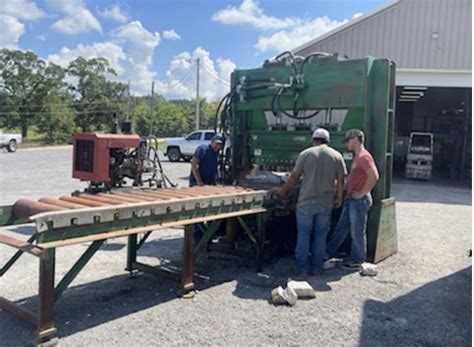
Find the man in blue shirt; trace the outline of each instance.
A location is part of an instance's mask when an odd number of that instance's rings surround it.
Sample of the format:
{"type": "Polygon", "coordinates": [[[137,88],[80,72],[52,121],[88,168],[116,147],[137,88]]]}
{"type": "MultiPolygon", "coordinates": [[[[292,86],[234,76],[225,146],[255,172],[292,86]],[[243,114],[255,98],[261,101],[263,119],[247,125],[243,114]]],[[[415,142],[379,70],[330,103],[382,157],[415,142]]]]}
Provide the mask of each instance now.
{"type": "Polygon", "coordinates": [[[211,139],[211,143],[209,145],[203,144],[198,147],[195,152],[191,161],[191,171],[189,181],[190,188],[191,186],[215,185],[218,163],[218,153],[223,148],[224,142],[224,137],[217,135],[211,139]]]}

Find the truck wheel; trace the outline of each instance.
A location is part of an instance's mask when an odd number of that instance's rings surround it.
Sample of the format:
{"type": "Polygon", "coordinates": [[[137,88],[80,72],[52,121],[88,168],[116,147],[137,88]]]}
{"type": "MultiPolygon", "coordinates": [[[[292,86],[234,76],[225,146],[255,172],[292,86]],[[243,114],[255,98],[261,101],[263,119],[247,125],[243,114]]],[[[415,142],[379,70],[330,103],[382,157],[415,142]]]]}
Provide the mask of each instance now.
{"type": "Polygon", "coordinates": [[[184,159],[185,162],[190,162],[192,158],[193,157],[187,156],[182,158],[184,159]]]}
{"type": "Polygon", "coordinates": [[[167,152],[168,157],[171,162],[177,162],[180,160],[181,156],[181,154],[179,148],[175,147],[171,147],[173,148],[168,148],[168,154],[167,152]]]}
{"type": "Polygon", "coordinates": [[[10,140],[7,147],[8,152],[15,152],[17,149],[17,144],[16,140],[10,140]]]}

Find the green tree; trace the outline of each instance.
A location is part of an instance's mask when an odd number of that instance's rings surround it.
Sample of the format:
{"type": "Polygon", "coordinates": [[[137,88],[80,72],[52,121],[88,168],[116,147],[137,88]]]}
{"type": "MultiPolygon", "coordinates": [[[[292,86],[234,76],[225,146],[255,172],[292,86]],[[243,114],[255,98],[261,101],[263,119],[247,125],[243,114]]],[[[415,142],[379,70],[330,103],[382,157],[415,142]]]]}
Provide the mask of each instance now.
{"type": "Polygon", "coordinates": [[[0,110],[3,119],[2,124],[7,127],[20,127],[23,138],[28,136],[28,129],[34,122],[37,115],[42,109],[44,101],[47,96],[60,90],[64,85],[65,72],[62,68],[54,64],[48,64],[44,61],[40,59],[32,52],[26,52],[18,50],[10,50],[5,48],[0,50],[0,67],[1,83],[0,87],[2,102],[0,110]]]}
{"type": "Polygon", "coordinates": [[[134,125],[134,131],[141,136],[149,135],[150,113],[150,104],[145,96],[138,98],[134,98],[133,105],[131,111],[131,119],[134,125]]]}
{"type": "Polygon", "coordinates": [[[68,75],[76,79],[76,83],[68,85],[70,89],[74,94],[77,100],[76,107],[76,115],[75,120],[77,125],[84,131],[103,130],[108,129],[113,114],[123,114],[126,107],[127,85],[122,83],[108,80],[106,77],[110,75],[115,76],[116,72],[111,68],[107,59],[103,58],[94,58],[89,60],[79,57],[70,63],[67,70],[68,75]]]}
{"type": "Polygon", "coordinates": [[[156,136],[161,137],[183,136],[187,131],[188,124],[186,116],[186,109],[181,107],[180,106],[170,102],[160,102],[154,115],[154,121],[156,122],[156,126],[154,126],[155,131],[154,132],[156,136]]]}
{"type": "Polygon", "coordinates": [[[65,94],[61,95],[53,95],[49,96],[45,99],[42,111],[37,117],[36,126],[39,131],[45,135],[45,140],[49,143],[63,143],[68,142],[71,138],[72,134],[75,130],[74,115],[74,110],[69,106],[71,103],[71,99],[70,95],[65,94]]]}

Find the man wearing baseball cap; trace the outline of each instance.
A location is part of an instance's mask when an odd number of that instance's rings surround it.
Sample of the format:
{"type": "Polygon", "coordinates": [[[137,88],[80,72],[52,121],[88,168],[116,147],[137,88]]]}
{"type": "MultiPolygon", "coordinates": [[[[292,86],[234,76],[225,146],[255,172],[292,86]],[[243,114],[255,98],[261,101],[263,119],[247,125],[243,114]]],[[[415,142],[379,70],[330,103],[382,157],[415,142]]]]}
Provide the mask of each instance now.
{"type": "Polygon", "coordinates": [[[312,147],[308,148],[300,153],[295,166],[286,184],[277,192],[277,197],[284,198],[288,193],[299,181],[303,177],[299,191],[296,215],[298,228],[297,243],[295,251],[295,262],[294,275],[303,276],[307,273],[307,263],[309,252],[311,255],[310,274],[320,273],[322,269],[324,256],[326,252],[326,241],[330,223],[333,206],[339,207],[341,205],[344,186],[344,176],[346,172],[345,163],[342,156],[339,152],[328,146],[330,139],[330,134],[326,129],[318,128],[312,134],[312,147]]]}
{"type": "Polygon", "coordinates": [[[191,161],[191,171],[189,181],[189,185],[191,186],[215,185],[218,165],[218,153],[223,148],[224,142],[224,137],[220,135],[215,135],[211,140],[211,144],[201,144],[196,150],[191,161]]]}
{"type": "Polygon", "coordinates": [[[346,194],[340,218],[335,231],[328,242],[326,250],[329,257],[333,256],[350,233],[352,239],[351,250],[350,254],[352,261],[342,266],[344,268],[350,270],[359,270],[366,257],[366,235],[367,215],[369,210],[372,205],[372,198],[370,193],[379,178],[379,174],[372,155],[365,149],[364,144],[365,137],[363,132],[358,129],[350,129],[346,134],[344,141],[349,151],[353,152],[355,156],[353,160],[347,183],[346,194]]]}

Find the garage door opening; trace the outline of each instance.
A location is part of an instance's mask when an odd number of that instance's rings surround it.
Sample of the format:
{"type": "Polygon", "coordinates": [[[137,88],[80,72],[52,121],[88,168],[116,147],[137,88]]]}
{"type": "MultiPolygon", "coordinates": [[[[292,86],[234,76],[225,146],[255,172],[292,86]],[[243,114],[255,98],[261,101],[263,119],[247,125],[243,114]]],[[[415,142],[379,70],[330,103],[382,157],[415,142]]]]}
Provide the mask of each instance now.
{"type": "Polygon", "coordinates": [[[424,132],[433,134],[433,168],[432,177],[447,178],[457,180],[471,180],[471,160],[472,156],[471,143],[472,139],[471,128],[472,121],[471,104],[471,88],[451,88],[412,86],[399,86],[396,92],[397,99],[395,129],[396,134],[394,160],[394,169],[396,174],[403,175],[405,168],[410,134],[414,132],[424,132]]]}

